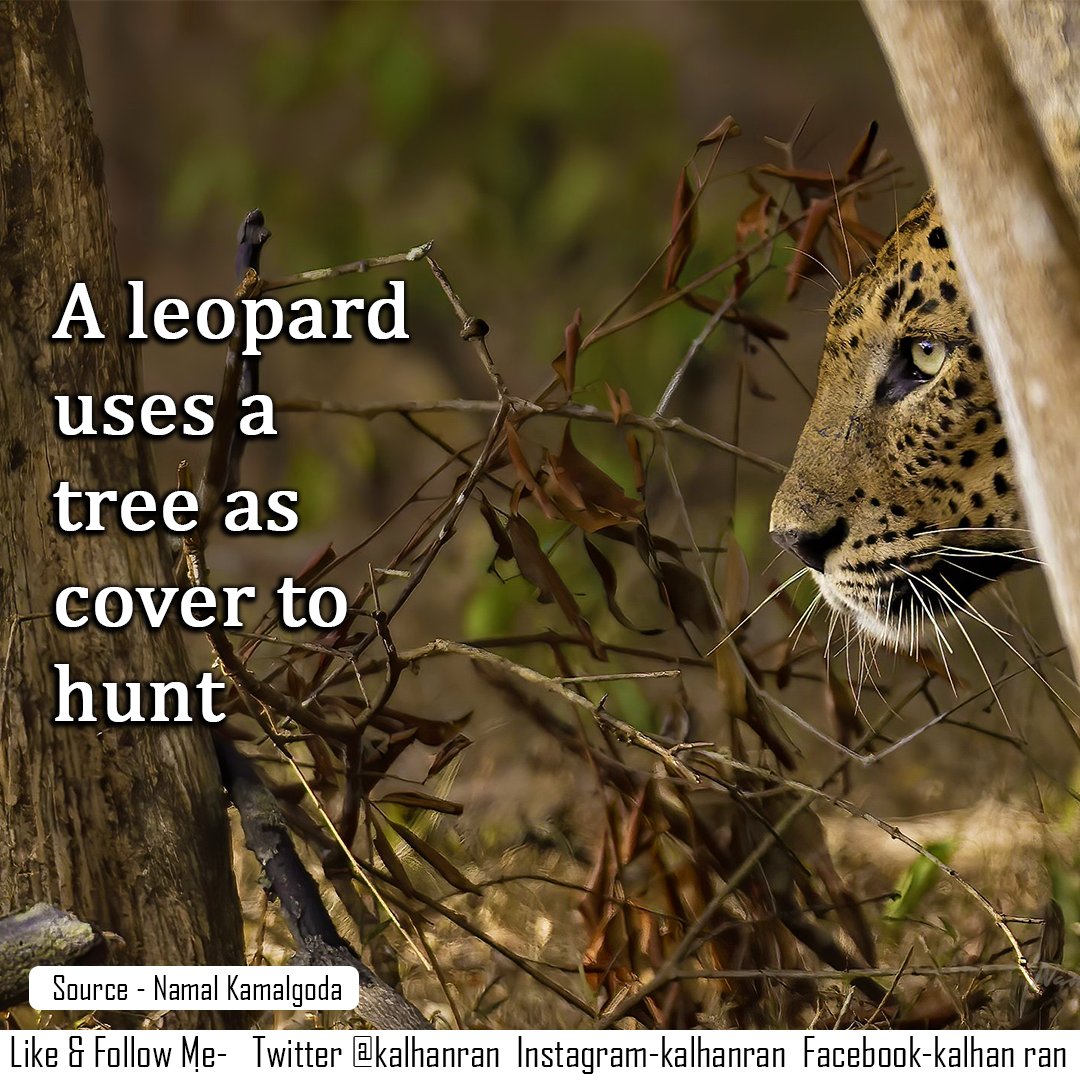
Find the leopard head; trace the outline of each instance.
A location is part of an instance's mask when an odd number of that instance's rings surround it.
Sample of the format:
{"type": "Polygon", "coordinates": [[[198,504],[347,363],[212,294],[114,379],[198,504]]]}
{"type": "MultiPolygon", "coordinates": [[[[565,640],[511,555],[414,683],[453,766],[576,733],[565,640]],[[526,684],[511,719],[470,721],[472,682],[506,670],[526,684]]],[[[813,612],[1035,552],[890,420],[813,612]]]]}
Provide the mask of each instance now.
{"type": "Polygon", "coordinates": [[[1024,562],[1016,556],[1029,543],[1007,439],[970,307],[961,288],[945,228],[930,192],[899,226],[874,259],[833,299],[815,398],[789,470],[775,498],[770,523],[772,539],[798,556],[810,568],[826,601],[870,637],[895,646],[913,644],[924,617],[936,618],[962,609],[976,590],[1024,562]]]}

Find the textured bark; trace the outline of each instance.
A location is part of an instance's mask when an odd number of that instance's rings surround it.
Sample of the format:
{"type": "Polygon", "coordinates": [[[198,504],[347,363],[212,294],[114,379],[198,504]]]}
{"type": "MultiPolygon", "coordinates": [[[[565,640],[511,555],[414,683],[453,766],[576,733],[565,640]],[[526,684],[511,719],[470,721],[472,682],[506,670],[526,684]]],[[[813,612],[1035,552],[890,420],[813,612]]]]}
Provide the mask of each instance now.
{"type": "MultiPolygon", "coordinates": [[[[90,681],[191,680],[182,640],[174,629],[151,633],[139,624],[121,632],[61,631],[49,616],[56,591],[65,584],[166,584],[167,556],[154,534],[126,535],[111,518],[106,533],[66,535],[53,528],[51,494],[63,478],[79,489],[157,490],[145,445],[139,439],[63,439],[55,432],[52,395],[138,393],[136,350],[121,341],[125,316],[99,144],[93,132],[81,61],[69,11],[55,2],[0,4],[0,617],[5,628],[0,679],[0,914],[46,900],[125,938],[124,962],[167,964],[242,963],[242,926],[232,871],[223,791],[208,729],[200,725],[55,725],[55,663],[70,663],[73,677],[90,681]],[[49,341],[72,281],[87,280],[107,340],[99,343],[49,341]]],[[[200,1026],[227,1021],[202,1012],[200,1026]]]]}
{"type": "Polygon", "coordinates": [[[979,332],[984,340],[1035,540],[1046,565],[1055,607],[1076,667],[1080,668],[1080,455],[1076,442],[1080,424],[1080,237],[1076,217],[1080,201],[1080,7],[1058,0],[1021,4],[1013,2],[923,3],[910,0],[864,0],[866,8],[885,51],[938,196],[962,278],[973,302],[979,332]]]}

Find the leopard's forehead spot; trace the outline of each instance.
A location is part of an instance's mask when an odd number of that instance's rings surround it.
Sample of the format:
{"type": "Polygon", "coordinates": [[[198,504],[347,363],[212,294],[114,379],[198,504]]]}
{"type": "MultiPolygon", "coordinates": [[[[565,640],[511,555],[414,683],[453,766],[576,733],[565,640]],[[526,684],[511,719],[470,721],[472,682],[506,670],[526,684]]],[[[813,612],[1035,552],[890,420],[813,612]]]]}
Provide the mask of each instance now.
{"type": "Polygon", "coordinates": [[[910,323],[937,315],[951,326],[959,312],[965,322],[970,314],[963,299],[956,268],[950,252],[947,233],[939,219],[932,198],[928,197],[907,216],[871,262],[837,294],[830,307],[829,336],[852,335],[853,328],[876,315],[881,323],[910,323]],[[952,308],[947,312],[940,311],[942,307],[952,308]]]}

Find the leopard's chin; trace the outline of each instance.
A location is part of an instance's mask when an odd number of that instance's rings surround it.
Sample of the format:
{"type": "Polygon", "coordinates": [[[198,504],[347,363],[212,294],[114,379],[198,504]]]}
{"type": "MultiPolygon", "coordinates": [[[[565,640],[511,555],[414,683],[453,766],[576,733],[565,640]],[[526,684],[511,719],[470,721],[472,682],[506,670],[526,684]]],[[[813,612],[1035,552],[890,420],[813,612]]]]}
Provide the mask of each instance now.
{"type": "Polygon", "coordinates": [[[845,590],[842,586],[831,581],[827,573],[812,571],[813,576],[825,601],[832,610],[849,618],[860,633],[878,645],[895,646],[899,639],[900,620],[883,618],[881,614],[886,604],[887,594],[880,594],[880,602],[872,606],[845,590]]]}
{"type": "Polygon", "coordinates": [[[822,596],[831,609],[848,618],[855,629],[869,640],[897,652],[918,655],[921,641],[960,614],[973,612],[971,598],[1007,573],[1023,566],[1006,551],[968,549],[966,561],[937,558],[918,565],[921,560],[911,560],[919,569],[907,569],[897,564],[885,565],[878,574],[864,580],[853,580],[850,576],[812,571],[822,596]]]}

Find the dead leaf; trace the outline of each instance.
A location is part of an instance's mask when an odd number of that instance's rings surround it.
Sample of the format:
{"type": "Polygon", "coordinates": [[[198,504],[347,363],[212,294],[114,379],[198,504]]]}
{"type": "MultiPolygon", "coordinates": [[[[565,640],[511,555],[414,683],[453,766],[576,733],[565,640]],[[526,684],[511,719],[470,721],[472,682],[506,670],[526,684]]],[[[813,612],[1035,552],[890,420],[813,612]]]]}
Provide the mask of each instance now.
{"type": "Polygon", "coordinates": [[[870,124],[855,146],[844,170],[844,178],[846,183],[850,183],[862,177],[879,129],[878,121],[874,120],[870,124]]]}
{"type": "Polygon", "coordinates": [[[646,478],[640,443],[638,436],[629,430],[626,434],[627,449],[634,469],[635,487],[640,499],[644,497],[646,482],[646,478]]]}
{"type": "Polygon", "coordinates": [[[843,682],[830,671],[825,688],[827,713],[836,740],[845,746],[850,747],[862,730],[862,725],[858,717],[856,704],[850,686],[843,682]]]}
{"type": "Polygon", "coordinates": [[[594,532],[620,524],[639,523],[644,509],[642,502],[627,495],[615,481],[580,453],[573,442],[568,421],[558,455],[547,452],[540,479],[546,495],[564,518],[588,532],[594,532]]]}
{"type": "Polygon", "coordinates": [[[734,627],[741,621],[746,612],[750,586],[750,575],[745,556],[733,533],[729,530],[724,541],[727,548],[727,556],[725,566],[725,577],[721,599],[721,608],[729,626],[734,627]]]}
{"type": "Polygon", "coordinates": [[[716,143],[722,143],[726,138],[738,136],[741,132],[739,125],[732,116],[728,115],[696,143],[699,148],[716,143]]]}
{"type": "Polygon", "coordinates": [[[430,843],[404,825],[398,822],[390,822],[391,826],[408,846],[443,877],[448,882],[456,888],[477,895],[481,894],[479,888],[468,879],[449,859],[430,843]]]}
{"type": "Polygon", "coordinates": [[[463,734],[457,734],[439,750],[428,769],[425,780],[429,779],[440,772],[463,751],[472,744],[472,740],[463,734]]]}
{"type": "Polygon", "coordinates": [[[831,201],[827,199],[816,199],[811,202],[808,214],[796,238],[794,255],[787,269],[787,284],[785,290],[785,297],[790,300],[797,294],[805,277],[810,277],[823,273],[823,268],[815,253],[816,244],[827,221],[832,207],[831,201]]]}
{"type": "Polygon", "coordinates": [[[613,420],[616,425],[620,425],[625,416],[632,413],[633,409],[628,393],[623,387],[616,392],[609,383],[605,382],[604,386],[608,398],[613,420]]]}
{"type": "Polygon", "coordinates": [[[406,891],[411,891],[412,884],[407,872],[398,858],[391,841],[384,833],[385,826],[372,815],[367,815],[372,827],[372,835],[375,848],[388,872],[406,891]]]}
{"type": "Polygon", "coordinates": [[[681,564],[663,561],[658,564],[666,602],[679,624],[691,623],[704,633],[711,636],[719,632],[719,626],[704,583],[697,575],[681,564]]]}
{"type": "Polygon", "coordinates": [[[525,455],[516,426],[508,416],[504,426],[508,453],[523,485],[535,498],[542,512],[550,519],[556,519],[559,515],[558,511],[546,495],[531,468],[525,455]]]}
{"type": "Polygon", "coordinates": [[[514,550],[515,560],[523,576],[538,589],[540,603],[555,601],[570,624],[576,628],[583,640],[598,659],[606,659],[606,652],[601,644],[595,637],[587,621],[582,614],[575,598],[541,547],[537,534],[527,520],[519,515],[509,518],[508,531],[514,550]]]}
{"type": "Polygon", "coordinates": [[[327,545],[324,549],[310,559],[295,577],[295,584],[304,586],[325,569],[336,559],[335,550],[332,543],[327,545]]]}
{"type": "Polygon", "coordinates": [[[663,286],[665,291],[674,287],[693,247],[696,229],[695,196],[686,167],[680,173],[673,205],[672,220],[672,234],[668,251],[663,286]]]}
{"type": "Polygon", "coordinates": [[[642,635],[655,635],[662,632],[662,628],[638,628],[622,611],[616,600],[617,579],[615,570],[612,564],[598,547],[591,542],[586,535],[584,542],[586,551],[592,564],[600,577],[608,609],[614,618],[623,626],[642,635]]]}
{"type": "Polygon", "coordinates": [[[381,805],[386,803],[418,809],[428,810],[438,813],[460,816],[464,810],[462,804],[442,799],[424,792],[414,791],[396,791],[379,797],[374,801],[375,805],[381,805]]]}
{"type": "Polygon", "coordinates": [[[747,709],[743,718],[747,724],[773,753],[779,763],[787,769],[795,769],[796,762],[777,725],[774,727],[775,718],[766,699],[751,680],[746,681],[746,695],[747,709]]]}
{"type": "Polygon", "coordinates": [[[564,329],[564,351],[551,365],[560,379],[568,396],[573,394],[576,374],[576,360],[581,344],[581,331],[582,313],[579,307],[575,312],[574,316],[564,329]]]}
{"type": "Polygon", "coordinates": [[[479,494],[480,499],[481,513],[487,523],[496,546],[496,558],[505,561],[513,560],[513,548],[505,528],[495,509],[481,490],[479,494]]]}
{"type": "Polygon", "coordinates": [[[772,226],[769,213],[775,203],[771,193],[765,192],[747,206],[740,214],[735,227],[736,244],[741,247],[748,237],[756,234],[763,240],[767,240],[771,234],[772,226]]]}

